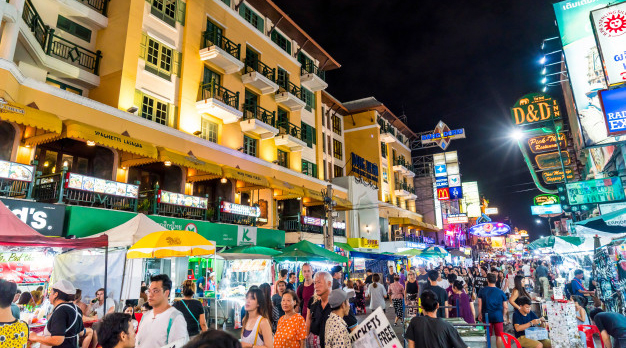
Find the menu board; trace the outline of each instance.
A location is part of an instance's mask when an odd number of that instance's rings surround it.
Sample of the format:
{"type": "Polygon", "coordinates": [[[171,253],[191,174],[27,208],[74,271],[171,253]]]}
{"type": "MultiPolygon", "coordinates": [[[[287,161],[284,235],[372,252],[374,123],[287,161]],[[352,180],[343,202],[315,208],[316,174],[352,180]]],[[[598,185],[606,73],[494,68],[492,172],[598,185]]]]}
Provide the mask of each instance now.
{"type": "Polygon", "coordinates": [[[34,166],[17,163],[13,162],[5,161],[0,160],[0,178],[4,178],[14,180],[31,182],[33,180],[34,166]]]}
{"type": "Polygon", "coordinates": [[[208,198],[205,198],[187,195],[170,192],[169,191],[159,190],[158,197],[158,202],[160,203],[190,207],[197,208],[206,209],[208,204],[208,198]]]}
{"type": "MultiPolygon", "coordinates": [[[[326,219],[317,218],[306,216],[302,216],[302,223],[304,224],[318,226],[325,226],[328,224],[327,223],[326,219]]],[[[333,228],[342,229],[346,229],[346,225],[345,222],[333,221],[333,228]]]]}
{"type": "Polygon", "coordinates": [[[52,271],[52,258],[42,253],[0,253],[0,279],[2,279],[20,284],[28,284],[48,282],[52,271]]]}
{"type": "Polygon", "coordinates": [[[227,202],[222,202],[221,204],[220,211],[224,213],[229,213],[239,215],[255,217],[260,217],[260,209],[257,207],[243,205],[227,202]]]}
{"type": "Polygon", "coordinates": [[[102,179],[86,176],[74,173],[67,173],[66,184],[66,188],[74,189],[91,192],[118,196],[132,198],[137,198],[139,186],[102,179]]]}

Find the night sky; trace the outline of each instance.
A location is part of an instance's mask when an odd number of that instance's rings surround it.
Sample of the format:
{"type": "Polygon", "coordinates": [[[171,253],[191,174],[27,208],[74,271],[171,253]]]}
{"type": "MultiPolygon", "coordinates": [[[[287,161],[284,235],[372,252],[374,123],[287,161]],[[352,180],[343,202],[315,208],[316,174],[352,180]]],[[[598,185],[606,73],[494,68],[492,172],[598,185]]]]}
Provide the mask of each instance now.
{"type": "MultiPolygon", "coordinates": [[[[507,216],[511,218],[513,226],[528,230],[532,239],[549,233],[546,218],[538,226],[530,212],[533,197],[540,193],[534,185],[519,149],[509,136],[512,131],[510,108],[523,94],[540,91],[540,57],[542,40],[557,35],[552,2],[539,0],[519,1],[486,0],[480,1],[407,1],[319,0],[311,1],[273,0],[343,66],[339,69],[327,72],[328,92],[340,100],[346,101],[373,96],[390,108],[396,115],[406,114],[409,126],[416,132],[432,130],[440,119],[454,129],[464,127],[468,138],[453,141],[448,150],[458,150],[463,181],[478,181],[480,192],[490,200],[490,206],[499,208],[500,214],[491,218],[502,220],[507,216]]],[[[547,91],[557,96],[561,94],[557,88],[547,91]]]]}

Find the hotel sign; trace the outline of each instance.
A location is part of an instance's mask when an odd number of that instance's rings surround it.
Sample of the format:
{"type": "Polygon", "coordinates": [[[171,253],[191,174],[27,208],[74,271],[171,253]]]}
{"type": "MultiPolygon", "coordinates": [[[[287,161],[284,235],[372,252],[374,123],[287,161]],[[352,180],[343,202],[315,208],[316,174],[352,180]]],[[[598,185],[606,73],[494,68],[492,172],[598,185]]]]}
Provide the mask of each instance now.
{"type": "Polygon", "coordinates": [[[626,88],[618,88],[620,89],[606,90],[599,91],[599,95],[606,123],[607,132],[609,136],[624,134],[626,133],[626,88]]]}
{"type": "MultiPolygon", "coordinates": [[[[545,171],[542,174],[543,179],[545,183],[550,184],[559,183],[564,181],[564,177],[563,172],[560,168],[555,170],[545,171]]],[[[569,180],[573,180],[574,178],[574,174],[572,170],[566,167],[565,172],[566,170],[567,179],[569,180]]]]}
{"type": "MultiPolygon", "coordinates": [[[[528,139],[528,144],[530,149],[532,153],[539,153],[551,151],[557,151],[556,137],[555,134],[548,134],[550,135],[539,136],[528,139]]],[[[564,133],[559,133],[559,148],[563,149],[567,146],[567,142],[566,137],[564,133]]]]}
{"type": "Polygon", "coordinates": [[[440,147],[444,150],[449,146],[451,140],[456,139],[461,139],[466,137],[464,129],[459,129],[451,130],[444,122],[440,121],[439,122],[432,133],[423,135],[421,137],[421,141],[423,144],[434,143],[440,147]]]}
{"type": "Polygon", "coordinates": [[[378,165],[368,161],[358,155],[354,153],[351,153],[352,172],[353,172],[364,178],[368,179],[378,183],[379,173],[378,165]]]}
{"type": "Polygon", "coordinates": [[[549,120],[558,119],[561,117],[559,106],[557,101],[547,94],[541,93],[533,93],[522,96],[511,109],[512,118],[516,126],[537,125],[549,120]]]}

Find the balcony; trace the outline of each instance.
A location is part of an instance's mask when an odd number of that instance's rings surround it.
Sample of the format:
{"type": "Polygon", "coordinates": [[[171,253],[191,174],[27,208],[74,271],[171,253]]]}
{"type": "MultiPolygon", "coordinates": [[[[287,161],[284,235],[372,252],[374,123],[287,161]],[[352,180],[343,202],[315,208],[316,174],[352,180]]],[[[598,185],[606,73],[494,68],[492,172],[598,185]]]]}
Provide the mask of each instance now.
{"type": "Polygon", "coordinates": [[[278,86],[275,82],[276,68],[271,68],[257,59],[250,59],[246,56],[244,72],[242,76],[242,81],[245,85],[253,87],[261,91],[262,96],[263,95],[276,92],[278,90],[278,86]]]}
{"type": "Polygon", "coordinates": [[[226,74],[231,74],[240,71],[244,66],[240,59],[241,44],[237,44],[215,31],[211,30],[212,31],[205,31],[202,36],[202,42],[200,51],[199,51],[201,60],[210,62],[223,69],[226,74]]]}
{"type": "MultiPolygon", "coordinates": [[[[297,216],[288,216],[286,217],[281,217],[279,223],[279,229],[288,232],[301,232],[317,234],[323,234],[324,226],[326,226],[326,219],[312,218],[304,216],[300,218],[297,216]]],[[[333,234],[334,236],[345,237],[346,233],[345,223],[339,222],[334,222],[333,234]]]]}
{"type": "Polygon", "coordinates": [[[276,127],[275,115],[275,111],[271,112],[257,105],[249,104],[243,104],[243,119],[240,123],[242,131],[248,133],[258,136],[262,139],[270,139],[280,132],[276,127]]]}
{"type": "Polygon", "coordinates": [[[295,85],[289,81],[285,81],[281,83],[279,82],[280,89],[276,92],[275,97],[276,102],[282,105],[287,108],[291,111],[298,111],[304,108],[306,105],[305,101],[302,98],[302,92],[301,88],[295,85]]]}
{"type": "Polygon", "coordinates": [[[321,70],[316,66],[310,62],[301,66],[301,76],[300,78],[302,86],[303,86],[314,92],[326,89],[328,85],[325,80],[325,71],[321,70]]]}
{"type": "Polygon", "coordinates": [[[395,172],[399,172],[403,175],[409,177],[413,177],[416,175],[415,174],[413,170],[413,166],[406,161],[404,157],[400,157],[393,160],[393,171],[395,172]]]}
{"type": "Polygon", "coordinates": [[[415,199],[416,197],[413,186],[403,182],[397,182],[395,186],[395,194],[397,197],[401,197],[407,199],[415,199]],[[411,196],[415,196],[414,198],[410,198],[408,197],[413,197],[411,196]]]}
{"type": "Polygon", "coordinates": [[[202,114],[206,113],[221,119],[225,125],[239,121],[243,117],[243,112],[239,110],[239,92],[233,92],[214,82],[214,80],[209,83],[203,84],[200,85],[198,100],[196,104],[197,111],[202,114]]]}
{"type": "Polygon", "coordinates": [[[380,138],[381,142],[387,143],[391,143],[396,141],[395,133],[396,133],[394,128],[381,120],[379,120],[380,130],[380,138]]]}
{"type": "Polygon", "coordinates": [[[65,13],[70,17],[80,18],[81,20],[90,24],[100,29],[104,29],[108,26],[107,9],[108,11],[109,0],[56,0],[62,7],[65,13]]]}
{"type": "Polygon", "coordinates": [[[303,135],[301,128],[287,121],[278,121],[277,126],[279,133],[275,138],[275,144],[278,146],[284,146],[288,147],[291,152],[297,152],[302,151],[303,148],[307,146],[306,142],[302,140],[303,135]]]}

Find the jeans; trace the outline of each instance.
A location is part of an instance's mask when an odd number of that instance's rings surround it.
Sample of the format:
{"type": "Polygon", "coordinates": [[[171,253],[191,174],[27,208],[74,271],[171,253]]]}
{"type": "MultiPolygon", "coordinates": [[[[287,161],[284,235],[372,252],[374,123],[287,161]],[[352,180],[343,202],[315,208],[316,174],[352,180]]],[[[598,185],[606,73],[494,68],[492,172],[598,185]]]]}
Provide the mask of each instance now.
{"type": "Polygon", "coordinates": [[[545,299],[549,298],[549,282],[547,277],[540,277],[538,280],[542,289],[542,297],[545,299]]]}

